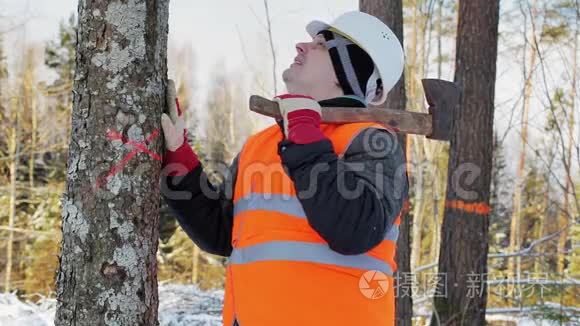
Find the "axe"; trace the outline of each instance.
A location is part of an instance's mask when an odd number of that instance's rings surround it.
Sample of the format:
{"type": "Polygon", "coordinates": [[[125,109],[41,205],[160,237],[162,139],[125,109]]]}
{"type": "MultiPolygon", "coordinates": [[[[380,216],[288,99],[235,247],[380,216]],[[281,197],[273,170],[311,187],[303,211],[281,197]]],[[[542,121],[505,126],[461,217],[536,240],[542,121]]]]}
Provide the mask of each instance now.
{"type": "MultiPolygon", "coordinates": [[[[457,85],[451,82],[438,79],[423,79],[422,83],[426,99],[429,106],[428,113],[413,112],[379,107],[371,108],[331,107],[322,107],[321,122],[327,123],[377,122],[384,125],[390,129],[400,133],[424,135],[431,139],[449,141],[451,132],[453,113],[459,102],[460,91],[457,85]]],[[[279,110],[278,103],[253,94],[250,98],[250,110],[257,113],[278,119],[282,118],[279,110]]]]}

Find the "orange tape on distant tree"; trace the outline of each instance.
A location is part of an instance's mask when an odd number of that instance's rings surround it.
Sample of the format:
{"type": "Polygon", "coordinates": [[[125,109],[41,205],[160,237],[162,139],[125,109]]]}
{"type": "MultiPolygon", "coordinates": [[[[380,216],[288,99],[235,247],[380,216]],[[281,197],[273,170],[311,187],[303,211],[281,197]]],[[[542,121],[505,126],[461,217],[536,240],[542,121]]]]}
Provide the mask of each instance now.
{"type": "Polygon", "coordinates": [[[483,215],[488,215],[490,212],[490,206],[486,203],[481,202],[477,203],[468,203],[464,201],[460,200],[447,200],[445,204],[446,207],[471,213],[483,215]]]}

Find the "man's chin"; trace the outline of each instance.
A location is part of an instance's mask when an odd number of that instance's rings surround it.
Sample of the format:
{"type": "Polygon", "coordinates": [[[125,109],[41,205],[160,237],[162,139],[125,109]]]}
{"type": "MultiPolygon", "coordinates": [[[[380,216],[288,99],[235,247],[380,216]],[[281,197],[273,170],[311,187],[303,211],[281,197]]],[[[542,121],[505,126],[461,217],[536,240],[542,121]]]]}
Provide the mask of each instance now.
{"type": "Polygon", "coordinates": [[[283,71],[282,76],[284,82],[287,82],[292,80],[292,75],[291,68],[287,68],[287,69],[283,71]]]}

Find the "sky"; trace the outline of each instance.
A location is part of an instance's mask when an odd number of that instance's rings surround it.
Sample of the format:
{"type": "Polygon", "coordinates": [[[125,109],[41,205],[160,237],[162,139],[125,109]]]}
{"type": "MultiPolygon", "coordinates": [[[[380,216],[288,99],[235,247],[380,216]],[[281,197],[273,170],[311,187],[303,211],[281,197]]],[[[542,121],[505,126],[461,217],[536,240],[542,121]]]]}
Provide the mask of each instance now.
{"type": "MultiPolygon", "coordinates": [[[[170,0],[169,43],[179,46],[185,44],[191,46],[195,55],[196,67],[209,72],[217,62],[225,62],[227,69],[234,71],[250,66],[256,69],[271,70],[270,62],[263,64],[264,60],[269,61],[271,53],[267,37],[264,4],[262,0],[214,0],[210,1],[170,0]]],[[[269,0],[273,39],[278,59],[278,76],[292,62],[295,43],[310,39],[304,28],[309,21],[315,19],[329,20],[345,11],[358,9],[358,0],[319,0],[311,1],[297,0],[291,1],[269,0]]],[[[29,17],[26,26],[25,39],[31,42],[42,42],[56,38],[58,31],[58,22],[77,12],[77,0],[0,0],[0,9],[6,13],[2,16],[29,17]]],[[[22,29],[9,33],[11,37],[22,38],[22,29]]],[[[16,23],[23,20],[15,18],[16,23]]],[[[200,83],[205,83],[201,77],[200,83]]]]}
{"type": "MultiPolygon", "coordinates": [[[[266,26],[264,0],[213,0],[209,1],[187,0],[170,0],[169,35],[170,46],[192,48],[194,68],[190,75],[197,87],[196,98],[192,100],[199,108],[198,117],[202,119],[208,114],[203,108],[208,86],[217,69],[223,69],[233,75],[241,77],[247,86],[246,95],[256,94],[268,97],[275,95],[271,86],[267,89],[259,88],[252,83],[253,74],[262,73],[267,82],[271,83],[271,55],[266,26]]],[[[358,0],[268,0],[272,31],[277,60],[278,93],[285,91],[280,75],[292,61],[295,55],[295,43],[311,39],[303,28],[312,19],[329,21],[346,11],[358,9],[358,0]]],[[[0,0],[0,18],[14,26],[23,21],[22,17],[29,17],[23,27],[5,33],[6,44],[16,44],[20,41],[43,43],[58,36],[58,22],[77,12],[77,0],[0,0]]],[[[501,55],[498,59],[496,89],[496,103],[502,104],[496,108],[494,128],[501,133],[507,129],[512,116],[512,124],[519,122],[519,111],[512,111],[511,106],[520,93],[521,85],[521,70],[516,63],[519,58],[507,58],[501,55]]],[[[540,138],[544,116],[532,110],[530,118],[532,140],[540,138]]],[[[518,128],[510,132],[505,144],[506,151],[516,153],[520,151],[518,128]]],[[[452,70],[442,72],[444,79],[453,80],[452,70]]],[[[502,4],[502,11],[506,10],[514,0],[504,0],[502,4]]],[[[516,160],[507,162],[513,171],[516,160]]],[[[0,32],[7,28],[0,21],[0,32]]],[[[500,20],[500,34],[505,20],[500,20]]],[[[538,104],[537,99],[532,99],[532,106],[538,104]]],[[[261,118],[262,126],[266,120],[261,118]]]]}
{"type": "MultiPolygon", "coordinates": [[[[265,9],[263,0],[214,0],[210,1],[184,0],[170,0],[169,45],[176,47],[191,47],[195,71],[191,72],[197,88],[197,97],[194,102],[205,103],[205,95],[217,67],[243,79],[246,83],[250,83],[254,74],[262,73],[267,83],[271,85],[272,68],[270,47],[266,28],[265,9]]],[[[317,0],[313,1],[297,0],[292,1],[268,0],[277,62],[278,92],[285,90],[281,78],[282,71],[288,67],[295,55],[294,45],[299,41],[311,40],[303,27],[313,19],[330,20],[345,11],[358,9],[358,0],[317,0]]],[[[58,22],[69,17],[72,12],[76,14],[78,0],[0,0],[0,15],[11,17],[10,24],[19,26],[26,16],[26,26],[8,32],[6,36],[7,44],[25,39],[29,42],[43,43],[56,38],[58,34],[58,22]]],[[[267,91],[269,97],[275,95],[272,87],[265,90],[261,88],[257,89],[250,85],[246,92],[267,91]]],[[[208,113],[201,109],[198,116],[202,119],[208,113]]],[[[170,72],[169,78],[178,78],[170,72]]]]}

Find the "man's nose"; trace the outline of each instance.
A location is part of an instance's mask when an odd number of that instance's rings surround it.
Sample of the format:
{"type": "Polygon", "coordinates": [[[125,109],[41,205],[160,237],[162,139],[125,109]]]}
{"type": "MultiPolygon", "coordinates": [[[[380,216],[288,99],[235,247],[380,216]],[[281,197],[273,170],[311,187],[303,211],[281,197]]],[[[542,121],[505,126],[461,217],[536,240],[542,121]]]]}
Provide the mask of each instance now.
{"type": "Polygon", "coordinates": [[[308,47],[308,44],[306,43],[301,42],[296,44],[296,49],[299,54],[303,54],[307,51],[308,47]]]}

